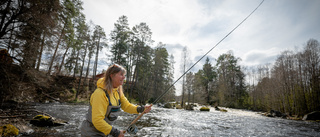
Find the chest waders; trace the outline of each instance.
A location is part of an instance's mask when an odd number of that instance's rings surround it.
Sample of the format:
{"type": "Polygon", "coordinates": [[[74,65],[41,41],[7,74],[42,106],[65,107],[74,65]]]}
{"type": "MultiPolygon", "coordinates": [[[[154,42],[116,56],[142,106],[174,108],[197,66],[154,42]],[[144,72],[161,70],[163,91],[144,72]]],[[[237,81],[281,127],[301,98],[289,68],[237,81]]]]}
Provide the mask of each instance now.
{"type": "MultiPolygon", "coordinates": [[[[104,133],[101,132],[97,130],[94,126],[92,122],[92,107],[90,104],[89,107],[88,112],[86,116],[86,120],[83,121],[81,128],[82,137],[105,137],[104,133]]],[[[108,95],[106,91],[106,97],[107,97],[109,102],[109,106],[107,107],[107,111],[105,115],[105,119],[104,120],[110,125],[112,125],[115,120],[116,120],[119,115],[121,106],[121,102],[119,98],[118,100],[118,104],[114,104],[118,106],[113,106],[110,100],[109,93],[108,95]]],[[[113,97],[116,99],[114,95],[113,97]]]]}

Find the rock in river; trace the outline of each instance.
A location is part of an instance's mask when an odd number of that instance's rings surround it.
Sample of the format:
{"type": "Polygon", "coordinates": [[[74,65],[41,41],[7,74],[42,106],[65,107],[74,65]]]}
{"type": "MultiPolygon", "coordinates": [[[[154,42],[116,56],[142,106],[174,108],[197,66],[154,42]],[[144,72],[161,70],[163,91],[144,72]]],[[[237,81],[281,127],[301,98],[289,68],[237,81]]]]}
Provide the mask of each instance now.
{"type": "Polygon", "coordinates": [[[54,118],[48,116],[42,115],[38,115],[34,117],[30,122],[32,124],[39,127],[54,126],[58,126],[66,124],[68,122],[61,120],[57,120],[54,118]]]}
{"type": "Polygon", "coordinates": [[[305,115],[304,114],[303,120],[320,120],[320,111],[315,111],[310,113],[309,113],[305,115]]]}

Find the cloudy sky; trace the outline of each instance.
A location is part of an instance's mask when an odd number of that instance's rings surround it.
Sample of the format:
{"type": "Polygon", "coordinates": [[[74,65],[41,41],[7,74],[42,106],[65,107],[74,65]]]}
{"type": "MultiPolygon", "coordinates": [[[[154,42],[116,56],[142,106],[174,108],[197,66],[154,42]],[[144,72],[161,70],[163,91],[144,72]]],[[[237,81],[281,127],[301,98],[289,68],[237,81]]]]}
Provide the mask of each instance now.
{"type": "MultiPolygon", "coordinates": [[[[83,0],[84,13],[88,21],[91,20],[97,25],[101,25],[108,36],[114,28],[114,24],[120,16],[124,15],[128,17],[129,24],[130,28],[144,21],[152,31],[152,38],[155,42],[153,46],[160,42],[165,43],[169,54],[173,54],[175,58],[175,79],[181,76],[180,66],[182,49],[186,46],[190,52],[189,57],[193,63],[195,62],[221,40],[259,5],[262,0],[83,0]]],[[[232,50],[235,56],[242,59],[240,65],[248,67],[270,63],[272,64],[280,53],[285,50],[301,50],[308,40],[312,38],[320,41],[320,0],[265,0],[258,10],[253,14],[239,27],[213,50],[208,55],[213,64],[215,64],[215,59],[220,55],[232,50]]],[[[201,68],[205,59],[204,59],[191,71],[196,71],[201,68]]],[[[102,54],[100,59],[104,58],[102,54]]]]}

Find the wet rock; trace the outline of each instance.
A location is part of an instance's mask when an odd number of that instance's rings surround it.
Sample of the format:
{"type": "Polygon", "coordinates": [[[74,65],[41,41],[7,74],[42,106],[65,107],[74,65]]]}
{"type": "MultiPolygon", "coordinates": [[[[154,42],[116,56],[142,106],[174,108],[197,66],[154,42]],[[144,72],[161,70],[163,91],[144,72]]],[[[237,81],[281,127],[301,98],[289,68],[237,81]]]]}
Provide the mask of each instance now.
{"type": "Polygon", "coordinates": [[[303,120],[320,120],[320,111],[315,111],[310,113],[309,113],[305,115],[304,114],[303,120]]]}
{"type": "Polygon", "coordinates": [[[280,117],[285,118],[288,116],[286,114],[279,112],[281,111],[270,110],[270,114],[266,115],[269,117],[280,117]]]}
{"type": "Polygon", "coordinates": [[[220,111],[220,108],[217,106],[215,106],[215,110],[218,111],[220,111]]]}
{"type": "Polygon", "coordinates": [[[193,107],[193,105],[191,103],[190,105],[186,105],[186,108],[184,109],[189,110],[194,110],[193,107]]]}
{"type": "Polygon", "coordinates": [[[201,106],[200,111],[210,111],[210,108],[206,107],[202,107],[201,106]]]}
{"type": "Polygon", "coordinates": [[[215,106],[215,110],[217,111],[226,112],[228,111],[225,109],[221,109],[217,106],[215,106]]]}
{"type": "Polygon", "coordinates": [[[34,117],[30,122],[30,124],[40,127],[55,126],[59,126],[64,125],[68,122],[62,120],[58,120],[54,118],[48,116],[42,115],[38,115],[34,117]]]}
{"type": "Polygon", "coordinates": [[[176,104],[176,109],[182,109],[181,105],[179,103],[177,106],[176,104]]]}
{"type": "Polygon", "coordinates": [[[0,129],[0,136],[2,137],[17,136],[19,134],[19,130],[14,126],[10,124],[6,124],[8,125],[1,126],[0,129]]]}
{"type": "Polygon", "coordinates": [[[164,106],[164,108],[173,108],[171,104],[172,103],[166,103],[164,106]]]}
{"type": "Polygon", "coordinates": [[[220,109],[221,112],[227,112],[227,110],[225,109],[220,109]]]}

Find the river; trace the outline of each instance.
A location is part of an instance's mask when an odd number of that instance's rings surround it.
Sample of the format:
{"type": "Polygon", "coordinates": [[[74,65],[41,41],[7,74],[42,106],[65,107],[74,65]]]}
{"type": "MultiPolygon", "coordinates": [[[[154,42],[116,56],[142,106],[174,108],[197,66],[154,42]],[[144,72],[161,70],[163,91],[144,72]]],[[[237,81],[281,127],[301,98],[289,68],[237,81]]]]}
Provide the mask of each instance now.
{"type": "MultiPolygon", "coordinates": [[[[255,112],[226,108],[228,112],[215,111],[212,107],[210,112],[200,112],[197,107],[195,111],[182,110],[180,109],[166,109],[154,106],[151,112],[143,116],[136,124],[139,130],[137,134],[132,136],[210,136],[230,136],[234,137],[243,136],[256,136],[260,137],[265,136],[277,136],[286,137],[284,136],[309,137],[320,136],[320,122],[299,121],[289,120],[278,118],[272,118],[263,116],[255,112]]],[[[86,105],[61,104],[55,103],[53,104],[40,104],[35,106],[36,109],[40,111],[45,112],[57,118],[69,121],[65,126],[37,128],[30,134],[21,136],[52,137],[80,137],[80,132],[79,128],[87,112],[88,106],[86,105]]],[[[123,130],[138,116],[129,114],[123,112],[115,124],[116,127],[123,130]]]]}

